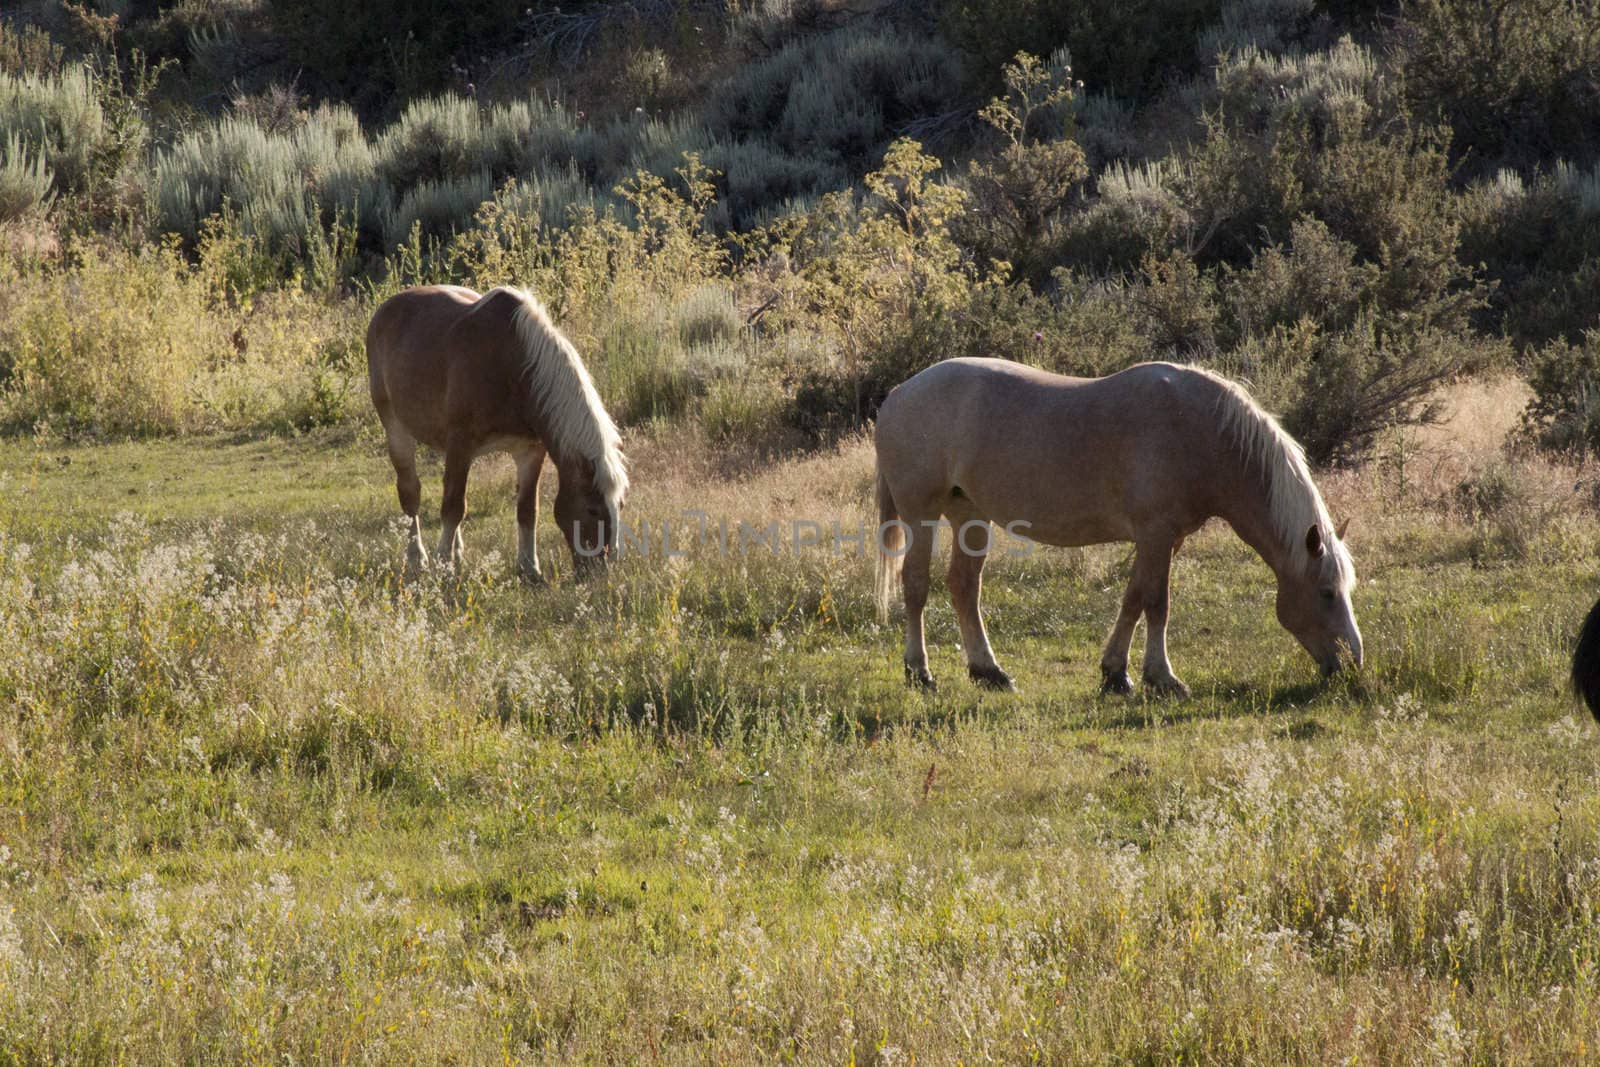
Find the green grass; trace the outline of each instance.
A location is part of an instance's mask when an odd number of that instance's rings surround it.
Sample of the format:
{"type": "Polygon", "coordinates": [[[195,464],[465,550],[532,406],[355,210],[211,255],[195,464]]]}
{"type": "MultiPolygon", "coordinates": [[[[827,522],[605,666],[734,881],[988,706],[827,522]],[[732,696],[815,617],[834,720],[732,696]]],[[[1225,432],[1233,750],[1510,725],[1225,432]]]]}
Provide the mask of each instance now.
{"type": "MultiPolygon", "coordinates": [[[[1359,678],[1327,687],[1272,617],[1270,573],[1225,530],[1194,538],[1176,568],[1171,655],[1196,696],[1184,704],[1096,698],[1098,647],[1118,599],[1127,553],[1117,546],[997,562],[985,589],[992,637],[1022,695],[985,695],[965,684],[942,583],[929,618],[938,696],[901,686],[897,630],[874,624],[867,559],[833,555],[626,561],[606,580],[574,586],[548,518],[541,536],[550,589],[527,591],[513,578],[510,464],[484,462],[469,488],[468,569],[458,580],[403,581],[391,477],[375,435],[66,446],[11,439],[0,450],[0,1061],[798,1061],[1577,1062],[1600,1045],[1600,767],[1593,728],[1560,689],[1569,636],[1600,584],[1592,518],[1533,533],[1524,558],[1495,557],[1485,532],[1391,502],[1374,503],[1355,548],[1369,665],[1359,678]]],[[[631,516],[659,521],[692,506],[732,518],[865,518],[868,460],[861,448],[720,479],[667,440],[639,445],[631,516]]],[[[427,457],[424,507],[438,506],[438,461],[427,457]]]]}

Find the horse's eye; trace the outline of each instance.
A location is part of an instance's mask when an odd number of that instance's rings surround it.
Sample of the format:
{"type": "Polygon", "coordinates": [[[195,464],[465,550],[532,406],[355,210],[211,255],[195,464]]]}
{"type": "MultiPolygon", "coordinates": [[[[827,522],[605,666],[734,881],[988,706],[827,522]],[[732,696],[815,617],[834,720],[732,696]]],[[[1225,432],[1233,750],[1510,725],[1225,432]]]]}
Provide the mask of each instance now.
{"type": "Polygon", "coordinates": [[[1331,602],[1336,599],[1336,592],[1330,588],[1325,588],[1320,591],[1320,595],[1324,601],[1331,602]]]}

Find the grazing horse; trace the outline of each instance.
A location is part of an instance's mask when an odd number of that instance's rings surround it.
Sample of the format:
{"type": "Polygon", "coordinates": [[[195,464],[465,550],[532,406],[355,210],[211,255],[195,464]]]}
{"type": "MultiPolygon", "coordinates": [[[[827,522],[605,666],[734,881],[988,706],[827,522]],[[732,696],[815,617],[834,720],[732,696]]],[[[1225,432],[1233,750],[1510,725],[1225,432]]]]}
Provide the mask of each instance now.
{"type": "Polygon", "coordinates": [[[386,300],[374,313],[366,337],[371,396],[386,433],[402,510],[411,521],[406,562],[413,571],[428,565],[419,518],[420,484],[414,458],[419,441],[443,452],[445,464],[438,559],[448,569],[459,557],[468,471],[473,459],[496,450],[511,453],[517,466],[518,573],[529,583],[542,581],[536,550],[538,483],[547,452],[560,478],[554,505],[556,522],[569,544],[578,573],[605,559],[615,545],[628,478],[617,431],[573,345],[554,327],[541,303],[524,291],[501,287],[483,295],[459,286],[429,286],[407,289],[386,300]]]}
{"type": "Polygon", "coordinates": [[[938,363],[893,389],[880,409],[875,434],[879,531],[878,602],[884,619],[896,574],[901,578],[906,609],[905,666],[909,683],[934,689],[922,633],[931,555],[941,516],[956,529],[947,575],[970,677],[984,686],[1010,691],[1013,680],[996,664],[979,611],[981,576],[993,522],[1041,543],[1069,546],[1131,540],[1136,546],[1132,575],[1101,657],[1102,692],[1131,692],[1126,666],[1133,632],[1142,613],[1148,622],[1143,681],[1158,693],[1187,696],[1188,688],[1174,675],[1166,654],[1170,564],[1182,541],[1212,517],[1222,517],[1277,573],[1277,618],[1329,674],[1347,659],[1360,666],[1363,646],[1349,597],[1355,582],[1352,560],[1313,482],[1301,449],[1237,384],[1197,368],[1150,362],[1098,380],[1063,377],[1005,360],[964,358],[938,363]]]}
{"type": "Polygon", "coordinates": [[[1600,720],[1600,601],[1597,602],[1588,614],[1581,628],[1573,657],[1571,679],[1574,691],[1579,694],[1599,722],[1600,720]]]}

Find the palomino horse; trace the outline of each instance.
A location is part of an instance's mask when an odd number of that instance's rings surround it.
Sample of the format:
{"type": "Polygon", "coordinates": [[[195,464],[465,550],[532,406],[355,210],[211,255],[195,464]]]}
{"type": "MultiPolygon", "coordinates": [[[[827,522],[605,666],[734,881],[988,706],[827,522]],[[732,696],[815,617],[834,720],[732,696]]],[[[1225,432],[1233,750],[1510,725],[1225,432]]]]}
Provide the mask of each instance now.
{"type": "Polygon", "coordinates": [[[460,553],[468,469],[475,458],[493,451],[510,452],[518,468],[518,572],[529,582],[542,581],[536,550],[538,483],[547,451],[560,477],[553,510],[580,572],[607,555],[617,539],[620,510],[628,481],[618,433],[575,349],[551,322],[543,306],[526,291],[497,287],[485,295],[450,285],[407,289],[385,301],[374,314],[366,338],[371,396],[385,430],[402,509],[411,522],[406,562],[414,571],[428,564],[419,520],[420,486],[414,457],[419,441],[443,452],[445,462],[438,561],[450,568],[460,553]]]}
{"type": "Polygon", "coordinates": [[[1597,602],[1588,614],[1580,630],[1573,658],[1571,679],[1574,690],[1581,696],[1598,721],[1600,721],[1600,601],[1597,602]]]}
{"type": "Polygon", "coordinates": [[[1278,575],[1277,618],[1329,674],[1347,658],[1360,666],[1363,645],[1349,597],[1355,581],[1351,559],[1311,478],[1301,448],[1238,385],[1200,369],[1150,362],[1098,380],[1063,377],[1004,360],[963,358],[937,363],[894,389],[880,408],[875,435],[880,533],[878,600],[884,619],[896,572],[901,574],[906,610],[905,665],[909,682],[933,689],[922,632],[931,555],[941,515],[956,529],[948,573],[969,674],[982,685],[1009,691],[1012,679],[996,664],[980,613],[979,594],[992,521],[1046,544],[1070,546],[1129,540],[1137,546],[1132,574],[1101,658],[1104,692],[1130,692],[1127,665],[1132,634],[1142,613],[1148,622],[1143,681],[1159,693],[1187,696],[1188,688],[1173,674],[1166,652],[1170,565],[1183,540],[1212,517],[1222,517],[1278,575]]]}

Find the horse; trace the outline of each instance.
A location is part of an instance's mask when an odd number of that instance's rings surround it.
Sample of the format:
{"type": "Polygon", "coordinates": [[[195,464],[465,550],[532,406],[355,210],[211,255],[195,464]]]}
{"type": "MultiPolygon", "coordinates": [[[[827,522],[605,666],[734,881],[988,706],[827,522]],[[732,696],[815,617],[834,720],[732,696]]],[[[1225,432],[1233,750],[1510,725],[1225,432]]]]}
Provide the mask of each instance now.
{"type": "Polygon", "coordinates": [[[622,506],[629,482],[619,434],[575,348],[552,323],[541,302],[523,290],[500,286],[483,295],[458,285],[408,288],[384,301],[374,313],[365,336],[371,398],[385,431],[402,511],[411,522],[405,563],[413,574],[429,566],[419,518],[420,484],[414,459],[419,441],[444,453],[442,531],[436,554],[443,568],[453,569],[462,552],[461,533],[468,473],[472,460],[491,452],[510,452],[517,468],[517,573],[529,584],[543,583],[536,543],[539,477],[548,452],[559,476],[553,512],[581,576],[606,561],[616,548],[622,506]]]}
{"type": "Polygon", "coordinates": [[[1269,565],[1278,577],[1277,618],[1328,674],[1362,661],[1362,642],[1350,598],[1356,580],[1350,555],[1313,482],[1301,447],[1237,384],[1201,368],[1148,362],[1100,379],[1063,377],[1007,360],[960,357],[930,366],[892,390],[880,408],[875,429],[876,497],[879,514],[877,593],[880,620],[886,622],[895,579],[901,582],[905,607],[904,661],[908,684],[934,690],[922,631],[931,557],[941,518],[956,530],[947,574],[970,678],[982,686],[1010,692],[1015,684],[995,659],[979,609],[981,578],[994,523],[1041,543],[1071,546],[1130,540],[1136,547],[1132,573],[1100,660],[1103,693],[1132,693],[1127,667],[1132,634],[1141,615],[1148,621],[1142,681],[1158,695],[1188,697],[1189,688],[1174,674],[1166,650],[1171,562],[1184,540],[1212,517],[1222,517],[1269,565]]]}
{"type": "Polygon", "coordinates": [[[1600,601],[1597,601],[1581,626],[1573,657],[1571,672],[1571,682],[1574,692],[1580,696],[1596,718],[1600,722],[1600,601]]]}

